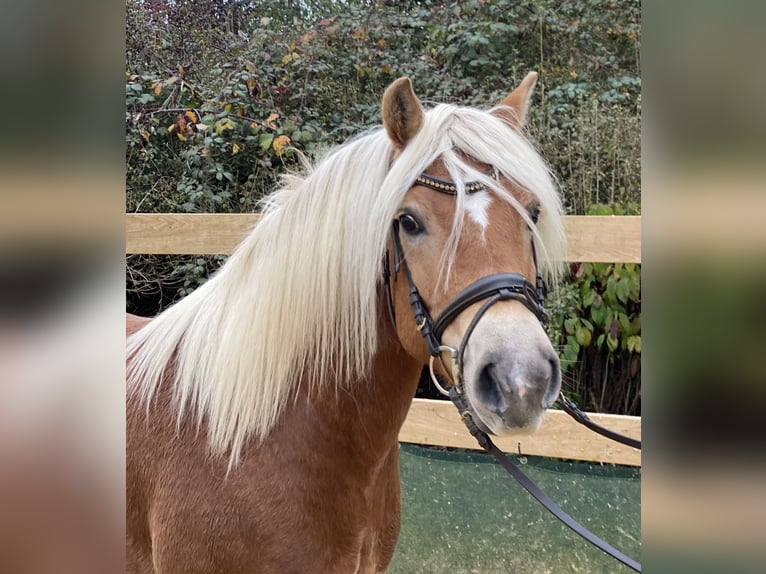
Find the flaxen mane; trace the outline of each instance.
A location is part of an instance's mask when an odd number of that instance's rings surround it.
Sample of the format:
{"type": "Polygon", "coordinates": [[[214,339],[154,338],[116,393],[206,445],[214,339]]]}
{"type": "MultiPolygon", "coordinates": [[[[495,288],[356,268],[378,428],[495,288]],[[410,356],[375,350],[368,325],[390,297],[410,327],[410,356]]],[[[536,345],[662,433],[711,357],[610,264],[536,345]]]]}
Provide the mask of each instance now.
{"type": "Polygon", "coordinates": [[[192,415],[199,423],[206,419],[209,444],[214,453],[230,452],[230,464],[235,464],[248,438],[265,439],[301,379],[321,388],[341,380],[358,380],[366,373],[376,348],[377,308],[383,256],[392,218],[414,179],[439,157],[459,187],[454,231],[441,259],[445,286],[462,221],[463,182],[481,179],[500,196],[515,205],[534,232],[541,269],[553,280],[564,256],[565,242],[560,203],[548,169],[528,141],[496,116],[474,109],[440,105],[426,112],[422,128],[392,164],[393,148],[384,130],[373,131],[337,148],[308,173],[284,178],[284,186],[266,199],[261,219],[220,270],[208,282],[155,318],[127,341],[129,393],[138,393],[149,409],[159,384],[172,385],[179,420],[192,415]],[[537,196],[542,208],[537,227],[513,197],[493,180],[465,164],[462,154],[495,167],[497,171],[537,196]],[[174,375],[165,376],[172,361],[174,375]]]}

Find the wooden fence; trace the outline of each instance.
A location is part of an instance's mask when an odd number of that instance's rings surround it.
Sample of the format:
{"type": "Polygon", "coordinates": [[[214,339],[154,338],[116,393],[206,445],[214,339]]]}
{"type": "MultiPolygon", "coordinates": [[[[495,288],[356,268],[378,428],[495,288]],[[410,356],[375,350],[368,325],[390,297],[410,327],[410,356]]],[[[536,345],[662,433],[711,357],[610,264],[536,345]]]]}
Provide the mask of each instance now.
{"type": "MultiPolygon", "coordinates": [[[[258,220],[257,214],[126,214],[126,254],[191,254],[196,255],[229,254],[258,220]]],[[[572,459],[640,466],[640,451],[603,438],[577,423],[562,411],[549,410],[542,426],[535,434],[516,437],[498,437],[494,439],[498,447],[508,452],[572,459]]],[[[641,263],[641,218],[637,216],[570,216],[565,218],[569,241],[568,261],[641,263]]],[[[402,442],[477,449],[476,441],[467,432],[451,402],[415,398],[399,437],[402,442]]],[[[636,438],[641,436],[641,417],[588,413],[594,422],[636,438]]]]}

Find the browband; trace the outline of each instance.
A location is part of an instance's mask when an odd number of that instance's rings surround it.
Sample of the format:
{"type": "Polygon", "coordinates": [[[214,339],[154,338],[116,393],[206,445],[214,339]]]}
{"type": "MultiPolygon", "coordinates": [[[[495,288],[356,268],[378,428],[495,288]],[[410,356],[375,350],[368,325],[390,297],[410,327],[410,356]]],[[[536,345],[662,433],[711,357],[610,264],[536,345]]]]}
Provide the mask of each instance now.
{"type": "MultiPolygon", "coordinates": [[[[438,178],[424,174],[422,174],[415,179],[415,185],[421,185],[440,192],[456,196],[458,187],[453,182],[442,180],[438,178]]],[[[486,185],[478,181],[474,181],[465,184],[465,191],[467,195],[488,189],[486,185]]],[[[493,165],[487,173],[490,178],[497,179],[497,172],[493,165]]]]}

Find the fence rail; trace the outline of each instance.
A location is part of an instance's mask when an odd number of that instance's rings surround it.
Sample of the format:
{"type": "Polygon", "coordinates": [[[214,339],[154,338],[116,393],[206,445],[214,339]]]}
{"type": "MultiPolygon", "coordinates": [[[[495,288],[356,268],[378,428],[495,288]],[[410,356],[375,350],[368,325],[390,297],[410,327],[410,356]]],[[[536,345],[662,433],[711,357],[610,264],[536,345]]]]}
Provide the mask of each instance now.
{"type": "MultiPolygon", "coordinates": [[[[243,237],[258,221],[258,214],[126,214],[126,254],[176,254],[205,255],[230,253],[243,237]]],[[[564,218],[570,243],[567,261],[612,262],[628,262],[639,263],[641,259],[641,216],[569,216],[564,218]]]]}
{"type": "MultiPolygon", "coordinates": [[[[229,254],[258,220],[258,214],[126,214],[126,254],[189,254],[196,255],[229,254]]],[[[640,452],[597,435],[574,421],[561,411],[549,410],[542,426],[535,434],[516,437],[498,437],[495,443],[506,452],[637,466],[641,465],[640,452]]],[[[568,262],[608,262],[641,263],[641,216],[567,216],[565,220],[569,243],[568,262]]],[[[451,402],[415,398],[399,437],[402,442],[465,448],[477,448],[475,441],[468,433],[451,402]]],[[[621,433],[641,439],[641,417],[587,413],[595,422],[621,433]]]]}

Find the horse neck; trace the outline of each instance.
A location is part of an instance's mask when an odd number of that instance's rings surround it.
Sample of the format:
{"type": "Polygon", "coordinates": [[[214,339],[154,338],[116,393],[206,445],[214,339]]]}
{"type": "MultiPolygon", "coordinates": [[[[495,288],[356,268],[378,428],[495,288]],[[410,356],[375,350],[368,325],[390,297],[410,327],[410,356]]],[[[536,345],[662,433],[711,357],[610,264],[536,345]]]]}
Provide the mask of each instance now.
{"type": "Polygon", "coordinates": [[[368,376],[350,381],[340,381],[336,391],[326,389],[309,394],[298,400],[293,413],[300,422],[297,426],[289,422],[289,427],[303,435],[300,439],[310,448],[317,448],[318,443],[322,443],[322,449],[333,451],[327,446],[334,445],[335,452],[341,453],[346,464],[351,457],[363,465],[374,465],[388,455],[397,444],[399,431],[405,419],[417,386],[421,365],[403,350],[386,312],[378,318],[378,347],[368,376]]]}

